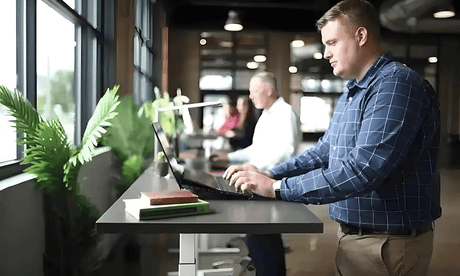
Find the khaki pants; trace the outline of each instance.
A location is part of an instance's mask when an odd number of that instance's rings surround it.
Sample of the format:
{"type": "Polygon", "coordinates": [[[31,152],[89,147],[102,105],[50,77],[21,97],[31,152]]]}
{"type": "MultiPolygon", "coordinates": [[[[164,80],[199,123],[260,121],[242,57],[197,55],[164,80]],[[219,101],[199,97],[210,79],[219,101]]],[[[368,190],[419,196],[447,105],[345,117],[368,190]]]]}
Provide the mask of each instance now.
{"type": "Polygon", "coordinates": [[[336,255],[336,261],[337,275],[346,276],[391,276],[395,275],[416,276],[422,276],[427,274],[428,269],[433,249],[433,244],[434,232],[428,232],[416,237],[411,236],[387,235],[352,235],[344,234],[339,226],[338,233],[338,245],[336,255]]]}

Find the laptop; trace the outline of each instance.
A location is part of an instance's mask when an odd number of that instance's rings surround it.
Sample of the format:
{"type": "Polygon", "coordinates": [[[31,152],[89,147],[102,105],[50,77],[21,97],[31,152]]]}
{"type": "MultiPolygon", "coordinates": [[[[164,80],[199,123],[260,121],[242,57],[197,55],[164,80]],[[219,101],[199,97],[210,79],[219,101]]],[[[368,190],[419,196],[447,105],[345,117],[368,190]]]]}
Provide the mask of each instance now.
{"type": "Polygon", "coordinates": [[[173,154],[165,133],[160,123],[152,123],[152,125],[158,144],[163,152],[171,170],[172,174],[176,181],[180,189],[188,190],[192,192],[202,199],[231,199],[254,200],[254,199],[261,200],[273,200],[270,198],[264,197],[253,193],[247,194],[236,190],[234,186],[230,186],[228,181],[219,176],[212,175],[203,171],[187,168],[179,163],[173,154]]]}

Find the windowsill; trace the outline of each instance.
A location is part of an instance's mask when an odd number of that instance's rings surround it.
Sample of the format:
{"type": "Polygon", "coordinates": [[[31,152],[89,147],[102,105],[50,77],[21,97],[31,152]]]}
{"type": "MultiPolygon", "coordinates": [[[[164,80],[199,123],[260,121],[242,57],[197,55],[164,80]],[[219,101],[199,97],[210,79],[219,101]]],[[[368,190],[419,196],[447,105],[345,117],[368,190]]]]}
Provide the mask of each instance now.
{"type": "Polygon", "coordinates": [[[34,175],[27,173],[23,173],[16,175],[6,179],[0,181],[0,191],[4,190],[15,185],[29,181],[35,178],[35,175],[34,175]]]}
{"type": "MultiPolygon", "coordinates": [[[[0,191],[4,190],[15,185],[19,184],[24,183],[33,179],[35,179],[36,176],[32,174],[26,173],[21,173],[14,176],[7,178],[3,180],[0,180],[0,191]]],[[[107,152],[111,150],[111,148],[109,147],[101,147],[95,149],[93,155],[93,157],[107,152]]]]}

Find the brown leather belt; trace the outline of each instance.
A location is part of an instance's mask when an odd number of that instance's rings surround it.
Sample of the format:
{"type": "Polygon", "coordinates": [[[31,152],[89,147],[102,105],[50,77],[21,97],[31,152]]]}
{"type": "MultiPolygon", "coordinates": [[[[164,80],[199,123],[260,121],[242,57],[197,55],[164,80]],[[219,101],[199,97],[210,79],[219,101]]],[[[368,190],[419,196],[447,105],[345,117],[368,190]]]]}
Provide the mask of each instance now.
{"type": "Polygon", "coordinates": [[[402,230],[380,231],[376,231],[371,229],[361,228],[356,227],[349,225],[341,223],[340,225],[342,232],[346,234],[359,235],[367,235],[371,234],[384,235],[411,235],[415,237],[428,232],[433,231],[433,222],[431,221],[426,221],[420,226],[415,229],[409,230],[402,230]]]}

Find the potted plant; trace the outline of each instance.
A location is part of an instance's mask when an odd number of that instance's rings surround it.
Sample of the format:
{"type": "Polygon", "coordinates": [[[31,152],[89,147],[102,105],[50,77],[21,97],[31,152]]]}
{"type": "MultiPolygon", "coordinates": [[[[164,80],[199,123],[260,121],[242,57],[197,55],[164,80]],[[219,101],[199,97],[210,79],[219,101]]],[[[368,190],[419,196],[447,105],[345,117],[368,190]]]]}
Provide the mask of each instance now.
{"type": "Polygon", "coordinates": [[[107,128],[107,132],[102,138],[101,143],[111,148],[120,161],[122,174],[121,184],[116,187],[119,196],[129,188],[134,181],[139,177],[152,161],[154,154],[154,136],[153,131],[150,125],[151,119],[139,112],[140,107],[134,103],[134,99],[132,95],[128,95],[121,98],[119,106],[117,108],[118,115],[112,121],[112,125],[107,128]]]}
{"type": "Polygon", "coordinates": [[[35,175],[38,188],[43,189],[45,208],[45,251],[43,255],[44,275],[79,275],[90,269],[87,258],[94,249],[98,238],[95,232],[95,222],[99,216],[99,210],[81,193],[80,185],[77,181],[77,176],[81,166],[92,159],[92,153],[96,146],[98,140],[105,132],[111,121],[117,114],[115,110],[119,102],[117,93],[119,86],[116,85],[105,93],[98,103],[94,112],[86,127],[80,146],[75,146],[70,142],[64,129],[59,120],[53,119],[47,121],[43,120],[35,108],[17,91],[12,92],[4,86],[0,86],[0,104],[4,105],[12,116],[18,133],[25,133],[24,137],[18,139],[18,144],[26,145],[25,156],[22,163],[30,165],[23,171],[35,175]]]}
{"type": "Polygon", "coordinates": [[[181,111],[168,110],[160,111],[161,109],[165,109],[169,107],[180,106],[190,101],[188,97],[182,94],[180,89],[177,90],[177,95],[171,100],[169,93],[165,90],[161,95],[158,87],[154,87],[155,100],[153,101],[144,103],[139,110],[139,114],[149,118],[153,122],[159,122],[167,135],[170,143],[172,146],[176,154],[178,153],[178,137],[185,128],[182,116],[180,116],[181,111]]]}
{"type": "Polygon", "coordinates": [[[167,175],[168,175],[169,169],[169,165],[163,152],[161,151],[157,153],[157,166],[159,175],[163,177],[167,175]]]}
{"type": "MultiPolygon", "coordinates": [[[[107,133],[102,138],[101,143],[112,148],[117,157],[120,159],[122,171],[122,178],[121,185],[117,186],[118,194],[120,195],[129,188],[136,179],[140,176],[153,160],[155,149],[155,138],[150,123],[160,121],[170,140],[178,133],[184,129],[184,124],[180,116],[176,116],[175,111],[170,111],[159,112],[160,108],[170,107],[180,105],[189,101],[186,96],[182,96],[179,89],[178,94],[172,101],[167,91],[160,95],[160,90],[155,86],[154,91],[156,100],[145,102],[140,106],[135,104],[133,96],[129,95],[121,98],[119,106],[117,108],[118,115],[112,121],[112,125],[107,129],[107,133]]],[[[167,175],[167,165],[162,164],[164,160],[164,156],[159,157],[162,153],[158,152],[156,157],[158,161],[158,169],[167,175]]]]}

